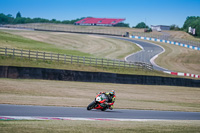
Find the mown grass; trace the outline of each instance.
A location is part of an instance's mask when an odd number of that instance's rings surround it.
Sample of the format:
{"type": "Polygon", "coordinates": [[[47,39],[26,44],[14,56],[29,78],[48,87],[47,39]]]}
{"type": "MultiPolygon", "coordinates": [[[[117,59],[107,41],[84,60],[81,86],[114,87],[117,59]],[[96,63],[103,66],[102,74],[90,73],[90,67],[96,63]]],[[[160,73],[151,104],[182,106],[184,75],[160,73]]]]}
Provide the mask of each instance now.
{"type": "Polygon", "coordinates": [[[181,72],[183,73],[198,74],[199,76],[200,72],[200,61],[199,59],[200,55],[200,51],[195,50],[179,46],[171,44],[149,41],[143,40],[141,41],[150,42],[156,44],[163,47],[165,50],[165,52],[161,54],[154,60],[156,64],[162,67],[175,72],[181,72]]]}
{"type": "MultiPolygon", "coordinates": [[[[14,35],[10,33],[4,32],[4,30],[0,31],[0,45],[3,47],[8,47],[12,48],[25,49],[39,51],[50,52],[63,54],[74,55],[89,57],[90,57],[94,56],[91,54],[82,52],[75,50],[64,49],[62,46],[50,44],[45,42],[38,41],[22,37],[18,35],[14,35]]],[[[35,62],[31,61],[30,62],[24,59],[24,61],[20,60],[13,60],[1,58],[0,60],[1,60],[0,64],[5,65],[19,66],[38,67],[56,68],[58,69],[62,68],[63,69],[68,69],[77,70],[88,71],[113,72],[128,74],[152,75],[175,77],[167,74],[163,74],[162,72],[152,71],[150,71],[152,72],[135,69],[129,69],[125,70],[121,69],[109,68],[104,69],[96,67],[88,67],[81,65],[76,66],[69,64],[67,66],[60,63],[52,63],[48,61],[44,62],[40,61],[35,62]],[[5,61],[8,60],[10,61],[5,61]]],[[[189,64],[196,62],[195,65],[191,64],[194,66],[189,66],[190,70],[191,70],[195,69],[194,73],[197,74],[198,68],[195,66],[199,66],[199,62],[197,56],[196,58],[194,53],[190,58],[194,57],[191,61],[189,57],[192,54],[188,55],[187,58],[181,65],[183,64],[187,64],[180,68],[185,68],[189,64]]],[[[176,62],[178,61],[173,61],[168,64],[169,61],[163,61],[163,58],[166,58],[161,55],[161,58],[156,59],[156,60],[159,65],[169,69],[170,70],[179,70],[180,66],[174,64],[172,68],[171,65],[174,62],[178,63],[176,62]],[[170,66],[169,68],[167,67],[170,66]]],[[[116,57],[121,59],[132,52],[136,52],[140,50],[140,48],[139,47],[135,47],[133,48],[132,48],[131,52],[125,53],[119,55],[116,55],[116,57]]],[[[181,60],[181,55],[177,57],[173,57],[174,60],[178,59],[181,60]]],[[[105,53],[99,53],[101,54],[97,56],[104,56],[107,54],[105,53]]],[[[166,55],[164,54],[170,52],[166,47],[166,52],[162,55],[166,55]]],[[[120,49],[118,45],[116,45],[116,49],[120,49]]],[[[185,72],[193,73],[193,70],[192,72],[188,71],[185,72]]],[[[14,31],[19,33],[22,31],[14,31]]],[[[41,33],[45,35],[45,32],[41,33]]],[[[167,58],[168,58],[172,56],[167,56],[167,58]]],[[[74,37],[71,39],[74,40],[74,37]]],[[[133,45],[131,44],[126,44],[129,45],[133,45]]],[[[30,30],[28,33],[31,32],[30,30]]],[[[100,39],[103,40],[103,38],[100,39]]],[[[108,41],[110,40],[105,40],[108,41]]]]}
{"type": "MultiPolygon", "coordinates": [[[[158,76],[162,76],[175,77],[173,76],[156,71],[150,71],[139,69],[122,68],[104,67],[97,67],[87,66],[79,64],[78,65],[67,63],[69,64],[65,64],[60,62],[52,61],[54,62],[49,61],[37,60],[38,61],[31,59],[31,60],[24,58],[17,58],[0,56],[0,65],[9,66],[31,67],[50,68],[58,69],[75,70],[85,71],[100,72],[107,72],[125,74],[130,74],[147,75],[158,76]]],[[[64,49],[57,45],[55,45],[43,42],[37,41],[19,36],[20,35],[14,35],[6,32],[0,31],[0,43],[2,47],[6,47],[22,49],[35,50],[46,52],[50,52],[63,54],[74,55],[89,57],[93,56],[92,55],[87,53],[79,52],[81,51],[70,50],[64,49]]],[[[136,52],[140,50],[139,46],[134,48],[132,52],[136,52]]],[[[118,58],[122,58],[127,55],[124,54],[119,56],[118,57],[118,58]]],[[[125,41],[122,42],[126,43],[125,41]]],[[[18,32],[20,31],[15,31],[18,32]]]]}
{"type": "Polygon", "coordinates": [[[65,132],[74,133],[91,133],[100,132],[119,133],[139,133],[143,132],[154,133],[172,133],[170,132],[177,133],[195,133],[199,132],[200,128],[200,126],[199,121],[161,121],[139,122],[128,122],[106,121],[55,121],[50,120],[48,121],[0,121],[0,125],[1,133],[13,133],[11,132],[20,133],[28,133],[26,132],[33,133],[37,132],[44,133],[61,133],[65,132]]]}
{"type": "Polygon", "coordinates": [[[113,89],[116,91],[116,101],[114,105],[114,111],[116,108],[127,109],[150,110],[180,111],[195,112],[200,112],[200,96],[200,88],[190,87],[165,86],[151,85],[124,84],[104,83],[98,83],[67,81],[42,80],[18,79],[0,79],[0,104],[6,104],[29,105],[54,106],[75,107],[82,107],[86,108],[94,99],[96,93],[102,91],[108,92],[113,89]]]}
{"type": "Polygon", "coordinates": [[[153,70],[149,70],[133,68],[114,67],[110,66],[111,67],[103,66],[105,67],[97,66],[92,66],[81,64],[73,64],[69,63],[69,62],[65,64],[64,62],[53,61],[47,60],[39,60],[24,58],[8,56],[0,56],[0,65],[7,66],[14,66],[25,67],[29,67],[48,68],[56,69],[73,70],[83,71],[98,72],[104,72],[113,73],[124,74],[128,74],[147,75],[154,76],[173,77],[177,77],[172,75],[171,75],[161,72],[153,70]]]}
{"type": "Polygon", "coordinates": [[[73,55],[84,56],[90,57],[93,55],[86,53],[74,50],[71,50],[63,49],[63,47],[56,46],[52,44],[47,43],[39,41],[37,41],[30,39],[22,37],[18,35],[15,35],[1,31],[0,32],[0,41],[1,47],[17,48],[20,49],[33,50],[38,51],[53,52],[63,54],[69,54],[73,55]]]}
{"type": "Polygon", "coordinates": [[[58,32],[51,32],[37,31],[17,30],[3,30],[4,32],[21,36],[27,38],[32,39],[37,41],[41,41],[47,43],[52,44],[55,46],[61,47],[68,50],[75,50],[80,51],[84,53],[89,53],[94,56],[100,58],[118,59],[122,59],[122,60],[128,55],[136,51],[140,50],[138,46],[137,46],[133,43],[121,40],[114,39],[112,38],[108,38],[101,36],[93,35],[73,34],[58,32]]]}

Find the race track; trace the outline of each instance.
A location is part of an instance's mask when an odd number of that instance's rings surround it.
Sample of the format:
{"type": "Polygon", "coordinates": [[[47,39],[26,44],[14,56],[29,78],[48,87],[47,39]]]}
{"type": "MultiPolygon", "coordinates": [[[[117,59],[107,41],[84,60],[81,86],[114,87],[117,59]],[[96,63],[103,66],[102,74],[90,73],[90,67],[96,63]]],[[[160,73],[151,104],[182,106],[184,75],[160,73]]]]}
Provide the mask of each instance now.
{"type": "MultiPolygon", "coordinates": [[[[184,112],[164,111],[159,111],[139,110],[117,109],[104,111],[96,110],[87,111],[86,108],[70,107],[64,107],[42,106],[32,106],[18,105],[14,105],[0,104],[0,117],[9,116],[15,116],[36,117],[60,117],[81,118],[98,118],[127,119],[143,119],[164,120],[200,120],[200,112],[184,112]]],[[[124,38],[118,37],[110,37],[113,38],[129,41],[132,42],[136,44],[142,48],[142,50],[136,53],[130,55],[126,57],[126,61],[139,62],[152,63],[154,69],[161,71],[166,71],[167,69],[157,66],[154,62],[155,57],[156,57],[165,50],[161,47],[155,44],[148,42],[141,41],[133,39],[124,38]]]]}
{"type": "Polygon", "coordinates": [[[70,107],[63,107],[43,106],[32,106],[18,105],[14,105],[0,104],[0,117],[7,116],[14,116],[43,117],[60,117],[81,118],[104,118],[125,119],[140,119],[169,120],[200,120],[200,112],[184,112],[164,111],[158,111],[138,110],[118,109],[104,111],[96,110],[87,111],[86,108],[70,107]]]}
{"type": "Polygon", "coordinates": [[[163,48],[160,46],[153,43],[142,41],[134,39],[123,38],[119,37],[110,37],[112,38],[128,41],[132,42],[136,44],[141,48],[142,48],[142,50],[132,54],[126,57],[125,61],[140,62],[150,63],[152,64],[154,69],[160,71],[170,71],[166,69],[161,67],[156,64],[155,64],[154,60],[157,56],[163,52],[164,52],[164,48],[163,48]]]}

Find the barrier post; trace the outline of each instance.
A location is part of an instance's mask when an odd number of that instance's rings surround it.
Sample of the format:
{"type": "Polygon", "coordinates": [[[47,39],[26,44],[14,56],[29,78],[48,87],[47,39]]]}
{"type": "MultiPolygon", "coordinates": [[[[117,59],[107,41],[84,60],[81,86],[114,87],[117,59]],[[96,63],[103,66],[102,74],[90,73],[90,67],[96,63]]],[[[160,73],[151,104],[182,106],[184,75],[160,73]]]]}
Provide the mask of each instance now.
{"type": "Polygon", "coordinates": [[[22,52],[22,48],[21,50],[21,58],[22,60],[23,53],[22,52]]]}
{"type": "Polygon", "coordinates": [[[29,52],[29,56],[28,54],[29,57],[29,61],[30,59],[30,49],[29,52]]]}
{"type": "Polygon", "coordinates": [[[38,51],[36,51],[36,60],[38,60],[38,51]]]}
{"type": "Polygon", "coordinates": [[[13,59],[15,54],[15,49],[13,47],[13,59]]]}
{"type": "Polygon", "coordinates": [[[5,49],[5,56],[7,56],[7,46],[5,49]]]}
{"type": "Polygon", "coordinates": [[[102,68],[103,66],[103,57],[102,59],[102,68]]]}
{"type": "Polygon", "coordinates": [[[64,62],[66,65],[66,53],[64,56],[64,62]]]}
{"type": "Polygon", "coordinates": [[[45,61],[45,51],[43,54],[43,61],[45,61]]]}

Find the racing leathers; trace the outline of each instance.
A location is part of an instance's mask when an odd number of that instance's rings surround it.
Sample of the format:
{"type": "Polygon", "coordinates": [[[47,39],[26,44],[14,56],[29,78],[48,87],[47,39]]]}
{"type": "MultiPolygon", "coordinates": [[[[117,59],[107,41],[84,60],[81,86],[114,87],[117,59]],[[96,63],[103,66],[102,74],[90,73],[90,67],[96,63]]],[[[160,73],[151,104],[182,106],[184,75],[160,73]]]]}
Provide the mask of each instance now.
{"type": "Polygon", "coordinates": [[[114,93],[110,92],[99,92],[101,94],[103,93],[107,96],[108,100],[108,101],[103,104],[101,104],[102,107],[111,109],[112,110],[114,106],[113,107],[115,100],[116,97],[114,93]]]}

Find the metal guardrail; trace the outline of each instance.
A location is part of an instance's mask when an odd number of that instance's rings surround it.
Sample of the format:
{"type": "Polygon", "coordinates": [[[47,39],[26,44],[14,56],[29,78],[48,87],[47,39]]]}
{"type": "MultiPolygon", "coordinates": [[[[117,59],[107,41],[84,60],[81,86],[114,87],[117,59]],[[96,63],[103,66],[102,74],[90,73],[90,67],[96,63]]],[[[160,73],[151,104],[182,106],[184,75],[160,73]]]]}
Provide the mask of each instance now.
{"type": "Polygon", "coordinates": [[[80,64],[89,66],[102,67],[121,68],[129,68],[138,69],[149,70],[153,70],[153,65],[147,63],[135,62],[128,62],[119,60],[115,60],[99,58],[85,57],[69,55],[56,53],[52,53],[37,51],[19,49],[11,48],[4,48],[0,47],[0,55],[4,56],[8,56],[13,58],[17,57],[22,59],[23,58],[33,59],[38,60],[47,61],[55,61],[66,64],[80,64]]]}

